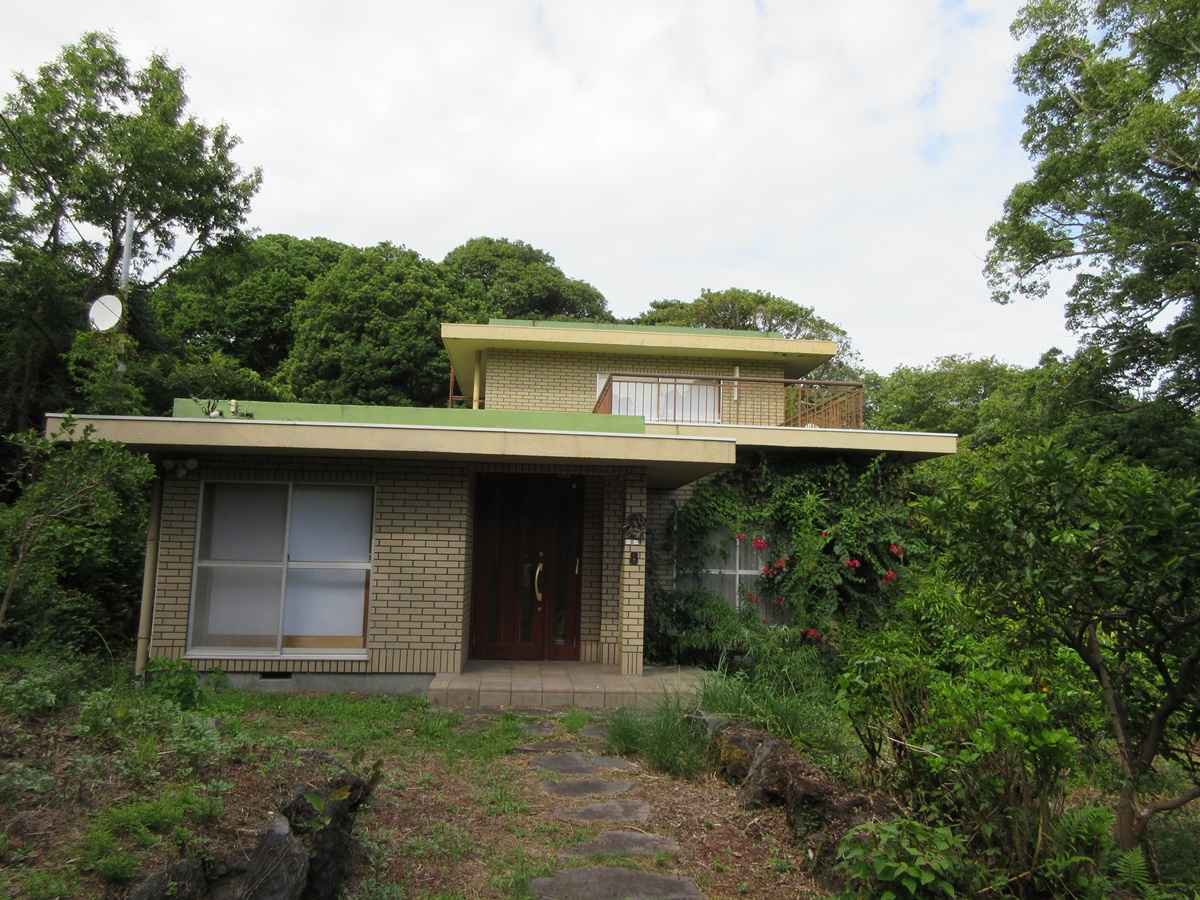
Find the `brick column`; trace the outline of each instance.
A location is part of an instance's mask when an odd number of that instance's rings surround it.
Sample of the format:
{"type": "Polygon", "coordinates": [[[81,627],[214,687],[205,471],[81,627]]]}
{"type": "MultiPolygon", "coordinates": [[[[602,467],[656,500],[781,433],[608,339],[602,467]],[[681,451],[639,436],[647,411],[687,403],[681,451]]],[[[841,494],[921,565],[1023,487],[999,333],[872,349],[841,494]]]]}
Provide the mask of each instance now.
{"type": "MultiPolygon", "coordinates": [[[[624,675],[641,675],[643,666],[646,559],[646,543],[644,539],[635,545],[626,545],[622,538],[622,549],[620,588],[620,673],[624,675]]],[[[644,472],[629,472],[625,479],[625,514],[638,513],[645,515],[647,508],[647,490],[644,472]]]]}

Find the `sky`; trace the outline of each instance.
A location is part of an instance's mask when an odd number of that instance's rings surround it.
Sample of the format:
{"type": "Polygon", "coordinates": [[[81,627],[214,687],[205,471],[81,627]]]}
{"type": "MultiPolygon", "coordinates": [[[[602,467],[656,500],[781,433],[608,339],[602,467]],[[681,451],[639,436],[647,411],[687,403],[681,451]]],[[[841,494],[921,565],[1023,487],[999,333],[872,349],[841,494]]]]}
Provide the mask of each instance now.
{"type": "Polygon", "coordinates": [[[14,90],[13,71],[31,74],[87,31],[109,31],[136,69],[157,52],[187,71],[191,113],[212,126],[223,121],[243,140],[235,155],[244,168],[262,167],[264,179],[247,224],[260,232],[326,237],[354,245],[402,244],[435,261],[474,236],[519,239],[551,254],[565,274],[596,286],[618,317],[636,316],[657,299],[694,300],[702,289],[760,289],[802,304],[846,329],[868,368],[886,374],[899,365],[926,366],[945,354],[967,354],[1030,366],[1050,347],[1075,348],[1063,324],[1062,296],[1001,306],[991,302],[982,271],[988,232],[1011,188],[1031,172],[1020,142],[1025,99],[1011,84],[1017,44],[1008,34],[1019,0],[445,0],[441,2],[270,0],[59,0],[10,5],[0,35],[0,95],[14,90]]]}

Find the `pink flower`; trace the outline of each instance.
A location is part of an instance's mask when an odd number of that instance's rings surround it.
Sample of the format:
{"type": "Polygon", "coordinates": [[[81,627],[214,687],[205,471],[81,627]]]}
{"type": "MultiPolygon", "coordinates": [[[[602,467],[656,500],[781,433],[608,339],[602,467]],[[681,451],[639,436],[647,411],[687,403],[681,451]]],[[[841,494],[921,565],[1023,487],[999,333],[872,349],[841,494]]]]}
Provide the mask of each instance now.
{"type": "Polygon", "coordinates": [[[898,577],[895,571],[889,570],[886,574],[883,579],[883,584],[887,584],[896,581],[898,577]]]}
{"type": "Polygon", "coordinates": [[[805,637],[815,641],[815,640],[819,640],[821,636],[819,632],[814,629],[809,628],[805,633],[805,637]]]}
{"type": "Polygon", "coordinates": [[[852,570],[857,570],[861,564],[859,560],[855,558],[847,558],[845,561],[846,565],[852,570]]]}
{"type": "Polygon", "coordinates": [[[828,532],[826,531],[822,531],[821,534],[822,537],[828,537],[828,532]]]}
{"type": "Polygon", "coordinates": [[[768,624],[768,620],[767,618],[763,618],[762,621],[763,624],[768,624]]]}
{"type": "Polygon", "coordinates": [[[750,600],[757,602],[759,599],[758,595],[757,595],[753,593],[750,593],[747,595],[750,600]]]}
{"type": "Polygon", "coordinates": [[[758,537],[754,537],[752,541],[753,547],[756,549],[765,549],[767,546],[767,542],[763,539],[758,537]]]}
{"type": "Polygon", "coordinates": [[[890,546],[890,552],[894,555],[900,557],[906,552],[903,547],[893,543],[890,546]]]}
{"type": "Polygon", "coordinates": [[[742,542],[745,538],[745,534],[743,533],[738,533],[736,538],[738,542],[742,542]]]}

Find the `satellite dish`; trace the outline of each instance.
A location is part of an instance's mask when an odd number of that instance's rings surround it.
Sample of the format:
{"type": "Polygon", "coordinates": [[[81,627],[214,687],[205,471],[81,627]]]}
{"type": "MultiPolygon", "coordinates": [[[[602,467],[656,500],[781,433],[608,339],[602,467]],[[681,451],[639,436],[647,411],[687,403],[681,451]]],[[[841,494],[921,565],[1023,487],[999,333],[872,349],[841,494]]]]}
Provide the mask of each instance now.
{"type": "Polygon", "coordinates": [[[123,307],[120,299],[116,295],[102,295],[90,305],[88,316],[90,324],[94,330],[101,332],[111,330],[120,322],[123,312],[123,307]]]}

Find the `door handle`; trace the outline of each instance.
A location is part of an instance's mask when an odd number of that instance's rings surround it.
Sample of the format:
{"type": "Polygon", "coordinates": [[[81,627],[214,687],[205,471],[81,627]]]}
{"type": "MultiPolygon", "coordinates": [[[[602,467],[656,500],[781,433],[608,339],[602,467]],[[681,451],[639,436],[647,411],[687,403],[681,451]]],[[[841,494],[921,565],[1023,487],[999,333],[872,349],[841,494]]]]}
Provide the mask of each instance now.
{"type": "Polygon", "coordinates": [[[542,603],[542,596],[539,585],[540,576],[544,567],[544,563],[539,563],[535,572],[534,587],[535,596],[538,603],[542,603]]]}

